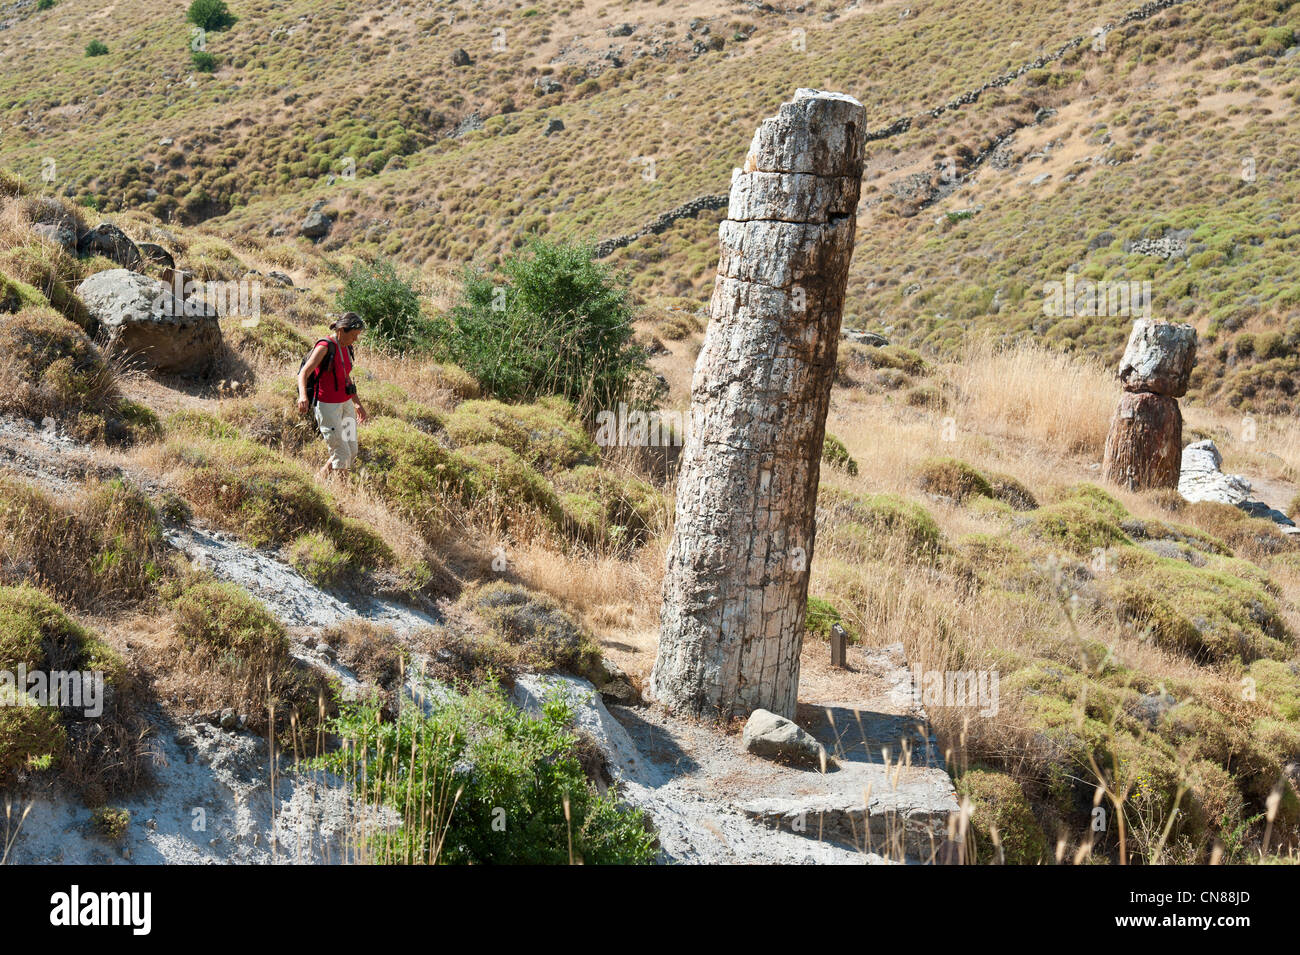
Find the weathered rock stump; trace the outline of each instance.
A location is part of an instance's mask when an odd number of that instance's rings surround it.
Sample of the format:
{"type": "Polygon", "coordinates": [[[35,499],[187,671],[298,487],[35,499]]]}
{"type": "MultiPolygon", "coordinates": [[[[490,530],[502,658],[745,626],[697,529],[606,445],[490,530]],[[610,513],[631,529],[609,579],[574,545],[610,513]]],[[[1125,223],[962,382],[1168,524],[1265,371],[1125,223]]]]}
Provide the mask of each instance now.
{"type": "Polygon", "coordinates": [[[198,298],[186,302],[174,295],[174,288],[148,276],[124,269],[97,272],[79,284],[75,291],[97,322],[108,353],[122,356],[148,369],[175,374],[203,374],[210,370],[220,350],[222,339],[217,312],[198,298]]]}
{"type": "Polygon", "coordinates": [[[860,104],[845,95],[802,89],[758,128],[743,168],[732,177],[728,217],[720,227],[721,257],[710,309],[711,319],[692,382],[691,435],[679,470],[675,530],[668,557],[658,654],[651,680],[651,695],[672,708],[723,717],[762,708],[790,718],[795,715],[820,459],[839,336],[845,285],[854,242],[866,116],[860,104]]]}
{"type": "Polygon", "coordinates": [[[1166,323],[1140,319],[1135,323],[1118,372],[1124,390],[1111,424],[1105,447],[1102,473],[1106,480],[1129,489],[1176,488],[1179,482],[1182,453],[1182,420],[1177,398],[1185,396],[1196,359],[1196,332],[1192,325],[1166,323]]]}

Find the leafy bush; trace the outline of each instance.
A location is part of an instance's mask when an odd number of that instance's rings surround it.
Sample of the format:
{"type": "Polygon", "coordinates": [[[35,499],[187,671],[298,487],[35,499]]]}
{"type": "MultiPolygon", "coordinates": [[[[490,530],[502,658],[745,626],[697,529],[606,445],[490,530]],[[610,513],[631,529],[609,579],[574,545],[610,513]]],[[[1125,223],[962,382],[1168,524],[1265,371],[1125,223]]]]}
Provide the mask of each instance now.
{"type": "Polygon", "coordinates": [[[85,55],[88,57],[96,57],[108,54],[110,49],[101,41],[97,39],[92,41],[85,47],[85,55]]]}
{"type": "Polygon", "coordinates": [[[383,803],[395,809],[403,821],[399,832],[372,837],[375,861],[384,863],[521,864],[647,864],[654,859],[653,838],[640,811],[623,805],[612,791],[602,796],[585,776],[578,752],[578,740],[568,728],[573,716],[567,701],[548,699],[538,719],[515,708],[495,687],[437,701],[428,716],[409,706],[395,722],[383,722],[376,706],[359,707],[344,713],[330,727],[346,745],[320,759],[321,766],[349,778],[364,804],[383,803]]]}
{"type": "Polygon", "coordinates": [[[466,275],[460,300],[436,326],[437,343],[450,359],[474,375],[488,392],[503,400],[529,400],[549,393],[575,400],[583,411],[610,407],[638,393],[647,370],[644,350],[633,342],[633,310],[628,289],[605,266],[593,260],[590,248],[533,239],[521,253],[505,257],[497,273],[471,272],[466,275]]]}
{"type": "Polygon", "coordinates": [[[397,350],[421,349],[430,345],[431,325],[422,313],[419,295],[410,281],[398,273],[396,267],[391,261],[382,258],[370,263],[356,262],[344,278],[344,285],[336,297],[339,310],[356,312],[365,321],[368,334],[381,344],[397,350]]]}
{"type": "Polygon", "coordinates": [[[856,476],[858,472],[857,462],[852,458],[843,442],[831,433],[827,432],[824,439],[822,454],[822,460],[832,466],[844,469],[851,476],[856,476]]]}
{"type": "Polygon", "coordinates": [[[833,625],[837,623],[844,627],[850,639],[856,639],[855,635],[851,629],[845,625],[842,615],[830,601],[809,594],[807,598],[805,628],[808,632],[817,634],[824,638],[829,638],[833,625]]]}
{"type": "Polygon", "coordinates": [[[193,0],[187,12],[187,18],[190,22],[207,31],[220,31],[233,26],[237,19],[230,11],[225,0],[193,0]]]}
{"type": "Polygon", "coordinates": [[[197,71],[205,73],[211,73],[215,72],[217,65],[217,60],[215,56],[209,52],[201,50],[195,50],[191,52],[191,58],[192,64],[197,71]]]}
{"type": "Polygon", "coordinates": [[[971,817],[971,831],[975,846],[975,860],[983,863],[998,861],[1016,865],[1031,865],[1047,860],[1047,841],[1019,784],[1014,777],[998,771],[981,767],[973,767],[957,779],[956,787],[961,794],[969,798],[974,808],[971,817]]]}

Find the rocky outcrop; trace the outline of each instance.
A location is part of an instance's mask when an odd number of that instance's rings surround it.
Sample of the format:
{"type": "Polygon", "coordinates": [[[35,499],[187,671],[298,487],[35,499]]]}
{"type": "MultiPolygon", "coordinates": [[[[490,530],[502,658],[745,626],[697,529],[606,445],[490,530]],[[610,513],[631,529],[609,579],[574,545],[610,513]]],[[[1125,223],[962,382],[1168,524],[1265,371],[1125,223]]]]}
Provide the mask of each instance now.
{"type": "Polygon", "coordinates": [[[1300,529],[1291,518],[1281,511],[1261,501],[1252,498],[1253,490],[1251,483],[1241,475],[1227,474],[1221,470],[1222,457],[1213,440],[1206,439],[1189,445],[1183,449],[1178,490],[1183,499],[1193,503],[1205,501],[1233,505],[1253,517],[1270,520],[1285,534],[1292,535],[1300,534],[1300,529]]]}
{"type": "Polygon", "coordinates": [[[164,247],[155,243],[144,242],[138,245],[138,249],[143,258],[151,264],[165,268],[175,269],[176,265],[174,258],[164,247]]]}
{"type": "Polygon", "coordinates": [[[711,716],[749,713],[759,708],[790,717],[795,711],[820,464],[861,181],[865,112],[855,99],[839,94],[804,89],[757,129],[743,168],[733,177],[728,216],[719,229],[721,251],[708,328],[692,384],[691,428],[678,477],[676,519],[665,578],[659,647],[650,694],[668,706],[711,716]]]}
{"type": "Polygon", "coordinates": [[[299,227],[299,234],[314,241],[321,239],[328,235],[333,225],[333,219],[320,209],[312,209],[306,216],[299,227]]]}
{"type": "Polygon", "coordinates": [[[106,349],[109,353],[127,356],[153,370],[178,374],[203,374],[210,369],[222,343],[217,313],[196,299],[181,303],[173,294],[172,289],[155,279],[126,269],[113,269],[94,274],[76,287],[76,292],[96,320],[107,339],[106,349]]]}
{"type": "Polygon", "coordinates": [[[32,223],[32,231],[40,237],[57,245],[69,254],[76,255],[79,235],[79,227],[76,218],[66,210],[59,201],[49,197],[36,197],[28,202],[26,209],[32,223]]]}
{"type": "Polygon", "coordinates": [[[1249,500],[1252,490],[1250,482],[1241,476],[1222,473],[1222,457],[1213,440],[1206,439],[1189,445],[1182,450],[1180,475],[1177,487],[1180,495],[1189,502],[1210,501],[1235,505],[1240,505],[1249,500]]]}
{"type": "Polygon", "coordinates": [[[1140,319],[1135,322],[1118,374],[1125,390],[1112,420],[1104,451],[1103,474],[1106,480],[1132,490],[1178,487],[1182,454],[1182,417],[1176,399],[1185,395],[1196,358],[1196,333],[1193,326],[1140,319]]]}
{"type": "Polygon", "coordinates": [[[815,738],[792,721],[763,709],[758,709],[751,714],[745,725],[742,736],[742,743],[746,751],[756,756],[819,768],[825,771],[835,766],[834,760],[829,757],[824,746],[815,738]]]}
{"type": "Polygon", "coordinates": [[[81,255],[101,255],[120,265],[124,269],[136,271],[143,265],[143,257],[135,244],[123,231],[113,224],[104,222],[89,230],[79,238],[77,248],[81,255]]]}

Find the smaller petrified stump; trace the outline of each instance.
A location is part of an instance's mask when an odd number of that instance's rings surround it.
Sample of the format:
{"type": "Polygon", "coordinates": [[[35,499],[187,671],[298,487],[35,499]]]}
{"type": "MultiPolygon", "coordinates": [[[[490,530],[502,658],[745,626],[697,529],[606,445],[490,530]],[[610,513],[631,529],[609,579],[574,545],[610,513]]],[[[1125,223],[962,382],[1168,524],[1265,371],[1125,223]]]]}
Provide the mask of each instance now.
{"type": "Polygon", "coordinates": [[[1186,394],[1196,359],[1196,331],[1191,325],[1164,323],[1143,319],[1135,322],[1118,374],[1125,390],[1112,420],[1105,447],[1103,474],[1108,481],[1135,490],[1178,486],[1182,451],[1182,417],[1176,399],[1186,394]]]}

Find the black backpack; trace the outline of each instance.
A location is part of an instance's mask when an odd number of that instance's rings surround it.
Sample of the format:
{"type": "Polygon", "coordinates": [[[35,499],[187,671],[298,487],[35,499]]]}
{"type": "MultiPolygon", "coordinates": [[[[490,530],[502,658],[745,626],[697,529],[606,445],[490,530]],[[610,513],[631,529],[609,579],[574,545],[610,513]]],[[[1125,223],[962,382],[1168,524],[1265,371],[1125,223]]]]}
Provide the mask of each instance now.
{"type": "MultiPolygon", "coordinates": [[[[334,368],[334,377],[336,390],[339,386],[338,373],[333,361],[335,352],[336,344],[333,339],[318,339],[314,344],[311,352],[306,355],[300,363],[299,374],[307,363],[315,347],[323,343],[327,345],[327,352],[317,369],[310,374],[307,379],[309,408],[314,408],[318,401],[318,392],[320,376],[329,369],[334,368]]],[[[349,357],[355,360],[355,353],[352,346],[348,346],[349,357]]]]}

